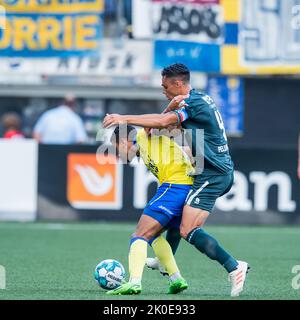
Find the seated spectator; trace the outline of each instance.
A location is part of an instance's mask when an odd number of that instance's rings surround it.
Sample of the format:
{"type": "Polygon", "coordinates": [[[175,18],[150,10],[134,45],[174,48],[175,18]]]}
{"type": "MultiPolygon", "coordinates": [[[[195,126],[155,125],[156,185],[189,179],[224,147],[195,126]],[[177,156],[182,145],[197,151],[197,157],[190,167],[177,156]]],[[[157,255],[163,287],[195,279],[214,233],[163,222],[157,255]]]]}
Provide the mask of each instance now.
{"type": "Polygon", "coordinates": [[[11,112],[3,115],[2,120],[2,125],[4,129],[4,131],[3,138],[8,139],[24,138],[24,134],[22,133],[20,129],[21,125],[21,120],[20,116],[16,113],[15,112],[11,112]]]}
{"type": "Polygon", "coordinates": [[[34,128],[33,132],[33,136],[38,142],[46,144],[73,144],[82,143],[86,141],[87,137],[83,122],[79,116],[74,111],[75,103],[76,101],[74,95],[67,95],[64,99],[63,104],[53,109],[46,111],[38,120],[34,128]]]}

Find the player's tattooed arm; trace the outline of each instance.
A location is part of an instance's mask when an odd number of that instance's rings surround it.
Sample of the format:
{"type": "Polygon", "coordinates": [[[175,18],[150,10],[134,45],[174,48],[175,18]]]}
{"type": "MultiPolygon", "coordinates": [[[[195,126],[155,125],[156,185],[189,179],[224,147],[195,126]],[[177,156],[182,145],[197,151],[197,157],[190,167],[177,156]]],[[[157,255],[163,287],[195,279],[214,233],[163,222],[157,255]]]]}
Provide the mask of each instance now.
{"type": "Polygon", "coordinates": [[[130,125],[135,125],[147,128],[165,128],[178,122],[178,116],[174,113],[167,113],[165,114],[155,114],[133,115],[123,115],[115,114],[107,115],[104,119],[103,123],[104,129],[118,124],[126,123],[130,125]]]}

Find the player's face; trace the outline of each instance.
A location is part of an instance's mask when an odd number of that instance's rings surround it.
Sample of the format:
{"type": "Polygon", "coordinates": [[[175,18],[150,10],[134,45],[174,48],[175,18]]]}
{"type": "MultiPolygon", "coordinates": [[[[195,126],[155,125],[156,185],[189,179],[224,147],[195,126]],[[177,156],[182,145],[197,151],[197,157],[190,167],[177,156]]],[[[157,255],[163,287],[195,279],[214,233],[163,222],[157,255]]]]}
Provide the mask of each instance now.
{"type": "Polygon", "coordinates": [[[127,147],[126,140],[121,139],[119,142],[120,143],[114,144],[114,148],[115,147],[117,152],[117,156],[121,159],[123,160],[121,161],[127,162],[127,153],[128,155],[127,149],[128,151],[127,147]]]}
{"type": "Polygon", "coordinates": [[[132,161],[136,154],[136,151],[134,147],[132,142],[125,139],[121,139],[119,143],[115,145],[117,152],[118,157],[124,162],[127,163],[132,161]]]}
{"type": "Polygon", "coordinates": [[[162,82],[163,94],[168,98],[166,99],[171,100],[176,96],[180,94],[181,94],[182,90],[181,91],[182,85],[182,81],[172,78],[168,78],[164,76],[162,78],[162,82]]]}

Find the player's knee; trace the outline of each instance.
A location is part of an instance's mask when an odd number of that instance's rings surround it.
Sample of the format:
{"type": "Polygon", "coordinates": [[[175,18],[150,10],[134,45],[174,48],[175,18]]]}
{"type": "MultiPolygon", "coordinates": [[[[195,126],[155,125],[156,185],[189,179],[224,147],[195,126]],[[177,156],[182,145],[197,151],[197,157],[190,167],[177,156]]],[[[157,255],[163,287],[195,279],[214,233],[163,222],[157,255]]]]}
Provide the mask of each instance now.
{"type": "Polygon", "coordinates": [[[181,225],[180,228],[180,236],[185,239],[186,239],[189,233],[189,231],[185,226],[181,225]]]}
{"type": "Polygon", "coordinates": [[[147,238],[146,240],[142,233],[138,232],[134,232],[131,236],[131,242],[136,240],[139,239],[145,239],[147,242],[147,238]]]}
{"type": "Polygon", "coordinates": [[[135,237],[142,238],[148,241],[149,240],[153,237],[153,235],[151,231],[145,230],[137,230],[136,232],[132,234],[131,238],[137,238],[135,237]]]}
{"type": "Polygon", "coordinates": [[[137,236],[136,232],[131,234],[131,239],[138,237],[137,236]]]}

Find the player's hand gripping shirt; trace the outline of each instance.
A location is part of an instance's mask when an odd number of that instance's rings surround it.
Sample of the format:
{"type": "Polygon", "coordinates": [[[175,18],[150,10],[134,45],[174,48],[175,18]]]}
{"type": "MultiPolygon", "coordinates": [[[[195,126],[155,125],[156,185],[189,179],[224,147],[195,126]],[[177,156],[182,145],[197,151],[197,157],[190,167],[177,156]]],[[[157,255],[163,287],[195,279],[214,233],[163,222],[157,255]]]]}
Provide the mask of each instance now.
{"type": "Polygon", "coordinates": [[[193,184],[193,179],[189,175],[193,173],[193,168],[191,162],[181,149],[173,140],[166,136],[158,136],[154,135],[148,136],[143,129],[138,131],[136,141],[139,147],[140,155],[146,166],[158,179],[160,183],[181,184],[185,184],[189,185],[193,184]]]}

